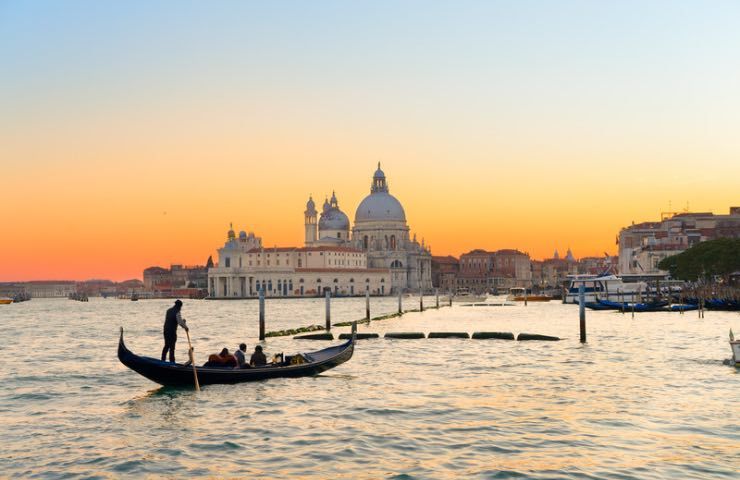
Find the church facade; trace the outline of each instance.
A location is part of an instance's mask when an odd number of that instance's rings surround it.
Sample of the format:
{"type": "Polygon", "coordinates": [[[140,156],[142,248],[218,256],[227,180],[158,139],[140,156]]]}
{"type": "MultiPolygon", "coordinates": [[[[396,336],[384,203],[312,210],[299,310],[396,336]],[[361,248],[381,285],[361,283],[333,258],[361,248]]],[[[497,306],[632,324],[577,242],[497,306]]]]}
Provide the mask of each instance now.
{"type": "Polygon", "coordinates": [[[256,296],[263,290],[267,296],[320,296],[329,291],[334,295],[365,295],[366,290],[373,295],[389,295],[404,291],[430,290],[432,286],[431,275],[431,255],[429,247],[410,237],[404,209],[399,201],[390,194],[384,173],[379,166],[372,179],[371,192],[357,207],[354,226],[350,225],[349,217],[340,209],[336,194],[325,201],[319,214],[313,199],[309,197],[304,215],[305,247],[264,248],[260,237],[243,231],[237,236],[232,228],[228,231],[226,244],[218,250],[218,264],[207,272],[210,298],[248,298],[256,296]]]}
{"type": "Polygon", "coordinates": [[[403,206],[390,192],[385,174],[379,165],[372,178],[370,194],[361,201],[356,210],[354,226],[350,229],[349,217],[341,211],[335,194],[325,202],[319,220],[313,199],[309,198],[305,213],[305,245],[342,245],[362,251],[366,254],[369,267],[390,270],[392,291],[416,291],[420,289],[428,290],[432,289],[431,262],[431,251],[424,241],[418,242],[415,234],[412,239],[403,206]]]}

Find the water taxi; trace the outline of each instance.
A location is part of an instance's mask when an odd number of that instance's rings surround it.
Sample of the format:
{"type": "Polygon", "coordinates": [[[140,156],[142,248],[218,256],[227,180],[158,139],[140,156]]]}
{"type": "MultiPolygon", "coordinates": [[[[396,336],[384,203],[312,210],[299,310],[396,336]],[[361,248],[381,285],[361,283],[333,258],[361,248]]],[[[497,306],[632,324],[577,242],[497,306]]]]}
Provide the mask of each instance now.
{"type": "Polygon", "coordinates": [[[513,287],[509,289],[509,294],[506,299],[512,301],[517,301],[546,302],[552,300],[552,297],[548,295],[538,295],[529,293],[526,288],[520,287],[513,287]]]}
{"type": "Polygon", "coordinates": [[[13,299],[12,298],[0,297],[0,304],[8,304],[13,303],[13,299]]]}
{"type": "Polygon", "coordinates": [[[621,277],[611,274],[606,275],[577,275],[569,276],[570,281],[563,299],[563,303],[577,304],[579,296],[579,289],[582,284],[585,288],[585,301],[596,303],[599,299],[608,301],[619,302],[641,302],[643,294],[648,294],[647,283],[641,281],[632,283],[624,283],[621,277]]]}

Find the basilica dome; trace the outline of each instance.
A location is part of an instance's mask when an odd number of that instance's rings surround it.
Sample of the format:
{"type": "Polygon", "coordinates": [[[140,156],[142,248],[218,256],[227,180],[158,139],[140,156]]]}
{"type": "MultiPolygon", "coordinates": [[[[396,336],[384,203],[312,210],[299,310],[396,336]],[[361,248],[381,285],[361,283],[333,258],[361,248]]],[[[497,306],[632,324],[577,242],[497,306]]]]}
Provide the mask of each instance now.
{"type": "Polygon", "coordinates": [[[319,231],[334,230],[339,230],[348,231],[350,227],[350,221],[346,214],[341,211],[338,206],[338,201],[334,192],[333,192],[331,200],[326,200],[323,206],[323,211],[319,220],[319,231]]]}
{"type": "Polygon", "coordinates": [[[383,221],[406,222],[405,212],[400,202],[393,196],[388,193],[388,188],[385,176],[378,163],[378,168],[374,174],[373,181],[370,194],[361,202],[356,211],[355,218],[355,222],[383,221]]]}
{"type": "Polygon", "coordinates": [[[356,211],[355,218],[355,222],[378,221],[391,221],[406,222],[405,212],[400,202],[393,196],[386,192],[373,192],[361,202],[356,211]]]}
{"type": "Polygon", "coordinates": [[[349,217],[340,210],[336,208],[331,208],[322,213],[319,222],[319,230],[348,230],[350,224],[349,217]]]}

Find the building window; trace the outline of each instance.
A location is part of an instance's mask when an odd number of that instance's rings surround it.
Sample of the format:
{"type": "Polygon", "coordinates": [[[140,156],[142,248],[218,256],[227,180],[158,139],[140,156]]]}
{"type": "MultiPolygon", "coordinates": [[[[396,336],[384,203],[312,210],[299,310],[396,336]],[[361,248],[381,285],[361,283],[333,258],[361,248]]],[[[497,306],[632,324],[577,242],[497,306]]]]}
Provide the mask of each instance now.
{"type": "Polygon", "coordinates": [[[302,278],[300,278],[299,281],[299,283],[304,283],[304,279],[302,278]]]}
{"type": "Polygon", "coordinates": [[[338,232],[337,234],[337,238],[340,238],[341,240],[341,232],[338,232]]]}
{"type": "Polygon", "coordinates": [[[369,242],[368,237],[366,234],[363,238],[363,249],[367,250],[368,248],[368,244],[369,242]]]}
{"type": "Polygon", "coordinates": [[[230,267],[230,259],[231,258],[227,257],[225,259],[225,267],[230,267]]]}

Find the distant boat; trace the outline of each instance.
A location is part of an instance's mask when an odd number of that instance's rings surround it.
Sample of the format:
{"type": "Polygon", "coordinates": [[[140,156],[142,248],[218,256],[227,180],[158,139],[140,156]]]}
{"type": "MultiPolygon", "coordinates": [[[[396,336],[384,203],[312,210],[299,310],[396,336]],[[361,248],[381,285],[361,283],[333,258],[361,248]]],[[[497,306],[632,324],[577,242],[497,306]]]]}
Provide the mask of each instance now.
{"type": "Polygon", "coordinates": [[[729,342],[732,350],[733,356],[733,361],[736,367],[740,367],[740,340],[735,340],[732,330],[730,330],[730,340],[729,342]]]}
{"type": "Polygon", "coordinates": [[[11,298],[1,297],[0,300],[0,304],[8,304],[13,303],[13,299],[11,298]]]}
{"type": "Polygon", "coordinates": [[[547,302],[553,299],[550,295],[535,295],[527,292],[526,288],[520,287],[514,287],[509,289],[509,294],[506,300],[515,301],[547,302]]]}
{"type": "Polygon", "coordinates": [[[135,293],[134,292],[131,296],[131,301],[138,301],[139,299],[138,295],[135,293]]]}
{"type": "Polygon", "coordinates": [[[476,295],[472,293],[466,288],[463,287],[458,289],[452,297],[452,302],[481,302],[486,300],[487,295],[476,295]]]}

